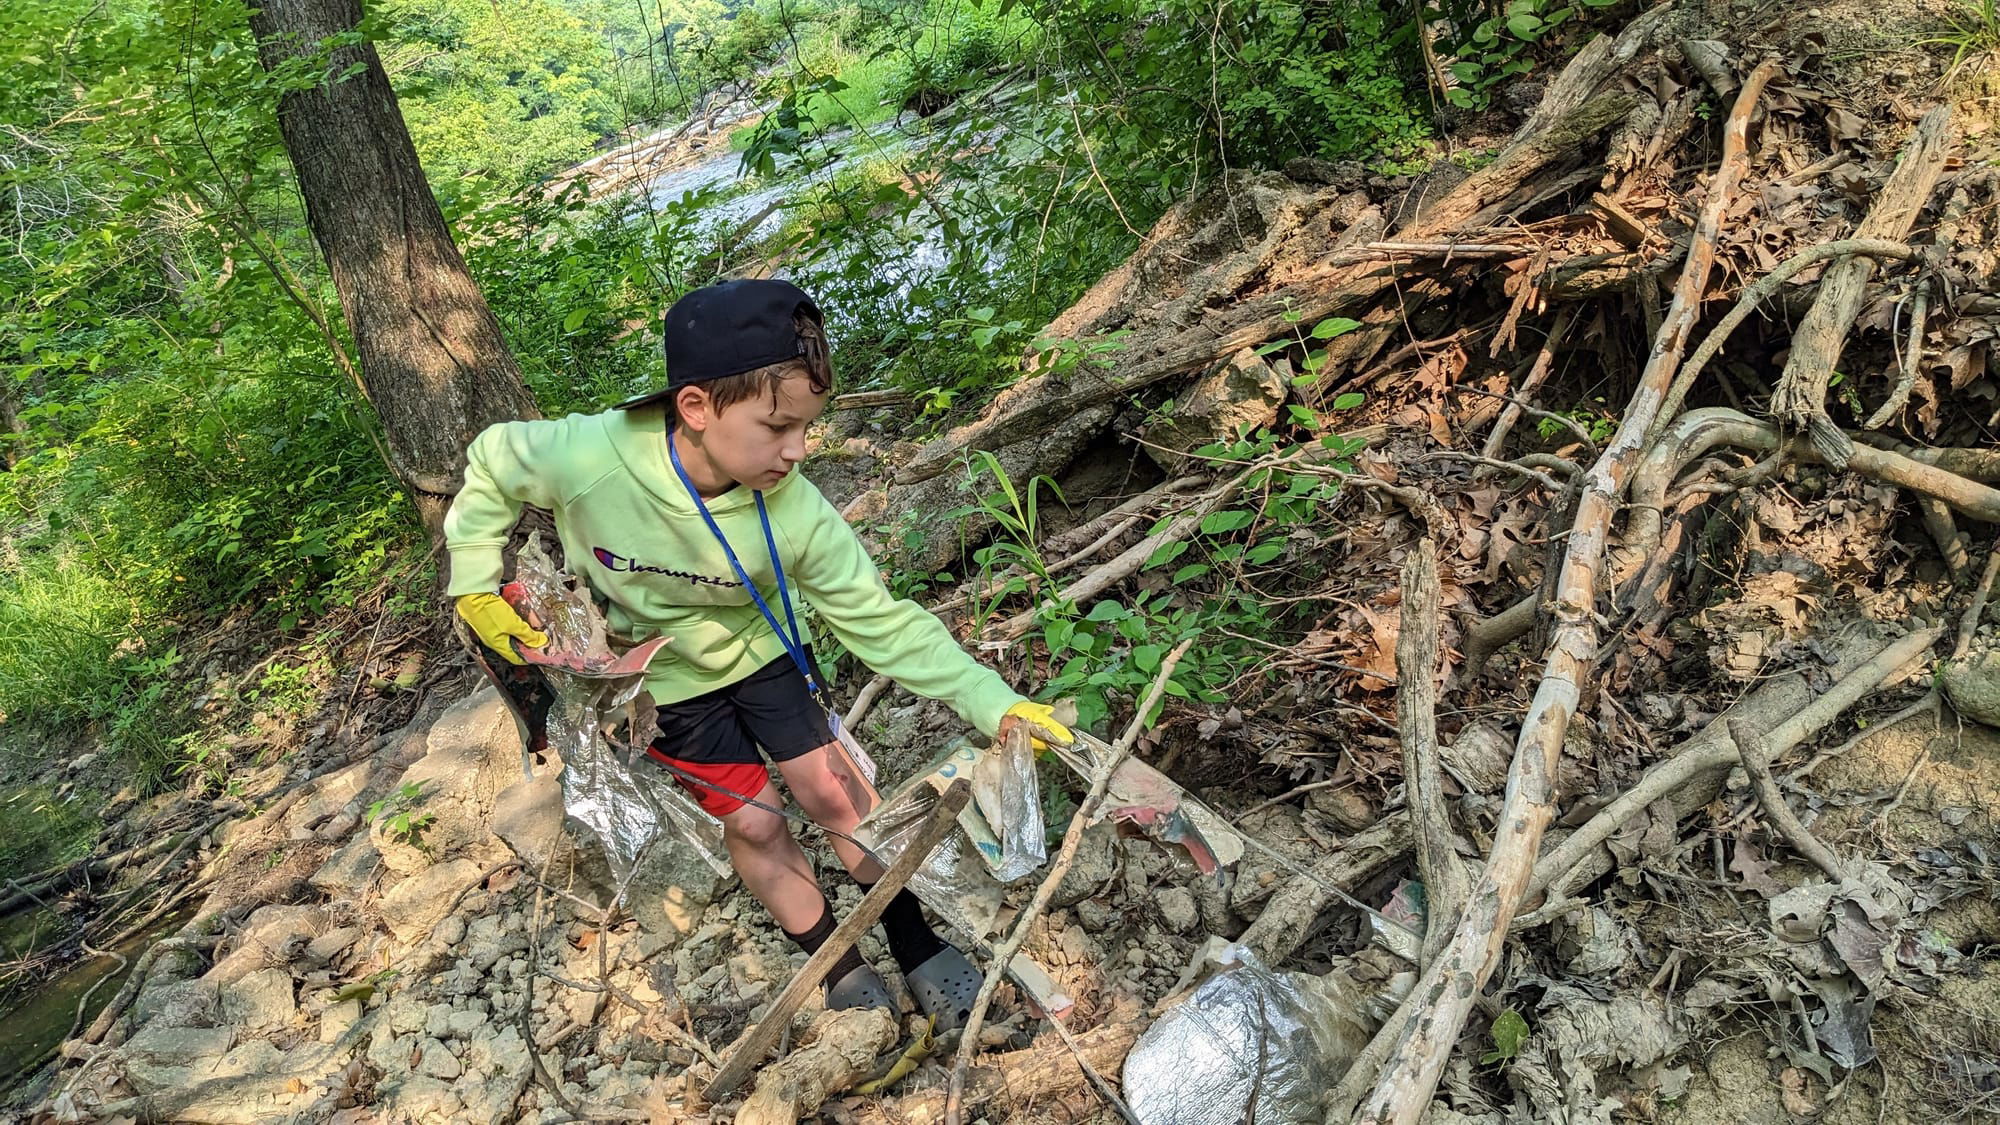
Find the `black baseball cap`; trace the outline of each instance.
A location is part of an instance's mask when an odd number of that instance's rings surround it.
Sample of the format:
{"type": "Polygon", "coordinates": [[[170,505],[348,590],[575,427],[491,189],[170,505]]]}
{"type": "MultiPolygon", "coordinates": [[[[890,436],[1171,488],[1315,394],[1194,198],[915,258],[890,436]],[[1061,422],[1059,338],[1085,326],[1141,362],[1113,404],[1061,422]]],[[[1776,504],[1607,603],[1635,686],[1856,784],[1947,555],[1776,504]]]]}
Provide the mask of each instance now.
{"type": "Polygon", "coordinates": [[[618,403],[616,409],[631,409],[665,401],[681,388],[737,374],[805,355],[805,348],[794,326],[794,315],[803,310],[817,322],[823,319],[818,306],[800,289],[789,282],[775,279],[748,279],[725,282],[692,290],[678,299],[663,317],[662,328],[667,387],[618,403]]]}

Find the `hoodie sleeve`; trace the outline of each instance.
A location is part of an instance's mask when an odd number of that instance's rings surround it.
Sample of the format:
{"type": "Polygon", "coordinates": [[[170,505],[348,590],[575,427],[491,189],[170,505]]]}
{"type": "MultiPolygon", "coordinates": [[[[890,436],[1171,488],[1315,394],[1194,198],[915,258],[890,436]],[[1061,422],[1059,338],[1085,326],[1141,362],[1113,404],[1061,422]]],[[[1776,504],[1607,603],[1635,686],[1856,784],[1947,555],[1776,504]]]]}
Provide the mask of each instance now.
{"type": "Polygon", "coordinates": [[[560,462],[562,424],[553,420],[496,423],[480,433],[469,446],[463,484],[448,510],[443,527],[451,567],[447,596],[497,591],[503,576],[502,549],[521,513],[523,502],[554,509],[557,489],[551,473],[560,462]]]}
{"type": "Polygon", "coordinates": [[[996,672],[972,659],[938,618],[911,600],[893,597],[862,542],[836,509],[815,491],[812,519],[802,532],[795,578],[804,594],[837,638],[875,672],[886,675],[918,695],[943,701],[980,732],[992,736],[1008,708],[1023,699],[996,672]]]}

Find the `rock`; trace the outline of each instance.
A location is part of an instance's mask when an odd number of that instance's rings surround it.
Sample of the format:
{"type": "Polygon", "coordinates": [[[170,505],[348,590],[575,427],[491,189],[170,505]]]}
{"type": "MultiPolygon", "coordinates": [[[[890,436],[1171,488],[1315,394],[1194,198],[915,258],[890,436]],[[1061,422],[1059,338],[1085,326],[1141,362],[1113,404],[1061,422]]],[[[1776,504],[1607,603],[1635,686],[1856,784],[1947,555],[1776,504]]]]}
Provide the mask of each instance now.
{"type": "MultiPolygon", "coordinates": [[[[651,849],[628,885],[626,901],[642,929],[678,934],[687,932],[705,907],[714,901],[733,876],[718,873],[693,847],[668,837],[651,849]]],[[[577,848],[578,877],[598,885],[597,902],[608,899],[613,883],[600,848],[593,845],[577,848]]]]}
{"type": "Polygon", "coordinates": [[[455,914],[441,921],[434,932],[435,940],[446,946],[455,946],[465,939],[467,928],[466,923],[462,917],[455,914]]]}
{"type": "Polygon", "coordinates": [[[486,1013],[475,1010],[456,1010],[449,1015],[447,1022],[448,1031],[451,1037],[461,1039],[470,1038],[487,1024],[489,1018],[486,1013]]]}
{"type": "Polygon", "coordinates": [[[421,1055],[417,1070],[422,1074],[448,1081],[458,1078],[463,1072],[463,1065],[440,1040],[426,1037],[417,1044],[421,1055]]]}
{"type": "Polygon", "coordinates": [[[135,1026],[147,1026],[155,1024],[166,1027],[214,1027],[220,1023],[222,1011],[219,983],[211,980],[180,980],[158,985],[149,984],[134,1001],[133,1020],[135,1026]]]}
{"type": "Polygon", "coordinates": [[[227,984],[262,969],[277,965],[286,965],[303,955],[313,936],[326,926],[325,910],[317,906],[291,905],[267,905],[251,914],[234,948],[205,974],[205,978],[227,984]]]}
{"type": "Polygon", "coordinates": [[[350,999],[332,1005],[321,1013],[318,1038],[320,1043],[327,1044],[335,1042],[343,1035],[360,1019],[362,1012],[361,1002],[357,999],[350,999]]]}
{"type": "Polygon", "coordinates": [[[1071,867],[1051,898],[1051,904],[1058,907],[1071,906],[1090,897],[1111,878],[1116,869],[1116,830],[1107,820],[1087,828],[1078,843],[1078,849],[1071,867]]]}
{"type": "Polygon", "coordinates": [[[530,870],[540,870],[564,841],[563,830],[564,812],[559,777],[551,775],[531,779],[519,779],[497,794],[490,830],[517,855],[530,870]]]}
{"type": "Polygon", "coordinates": [[[430,867],[401,881],[382,898],[379,909],[384,920],[399,939],[407,942],[416,940],[429,933],[444,917],[456,894],[475,881],[483,869],[480,864],[469,858],[460,858],[430,867]]]}
{"type": "Polygon", "coordinates": [[[453,1122],[458,1121],[465,1107],[449,1084],[432,1076],[417,1074],[393,1083],[384,1083],[378,1087],[378,1107],[385,1111],[382,1117],[386,1120],[422,1122],[453,1122]]]}
{"type": "Polygon", "coordinates": [[[1148,427],[1146,453],[1170,473],[1180,471],[1189,459],[1180,455],[1215,442],[1235,439],[1242,434],[1273,423],[1290,390],[1284,377],[1247,347],[1233,356],[1221,368],[1194,383],[1169,419],[1148,427]]]}
{"type": "Polygon", "coordinates": [[[249,973],[221,988],[221,1004],[225,1018],[231,1023],[250,1029],[261,1029],[288,1025],[296,1015],[292,978],[288,971],[276,967],[249,973]]]}
{"type": "Polygon", "coordinates": [[[1944,661],[1939,667],[1937,681],[1942,693],[1960,715],[1991,727],[2000,727],[2000,650],[1973,653],[1961,659],[1944,661]]]}
{"type": "Polygon", "coordinates": [[[391,1033],[398,1035],[409,1035],[425,1029],[427,1023],[428,1009],[426,1005],[412,997],[399,993],[388,1002],[386,1021],[391,1033]]]}
{"type": "Polygon", "coordinates": [[[364,932],[357,926],[345,926],[335,928],[311,940],[307,945],[305,959],[312,965],[325,965],[357,942],[364,932]]]}
{"type": "Polygon", "coordinates": [[[257,1039],[239,1044],[217,1061],[210,1077],[223,1078],[274,1073],[286,1069],[289,1061],[286,1052],[268,1040],[257,1039]]]}
{"type": "Polygon", "coordinates": [[[450,1019],[453,1013],[452,1006],[441,1002],[433,1004],[429,1007],[423,1027],[424,1033],[435,1039],[442,1039],[449,1035],[450,1019]]]}
{"type": "Polygon", "coordinates": [[[372,883],[381,865],[381,857],[371,838],[360,834],[335,851],[307,881],[310,886],[331,898],[349,900],[360,898],[372,883]]]}
{"type": "Polygon", "coordinates": [[[470,853],[486,854],[496,848],[490,824],[500,791],[521,778],[521,745],[518,727],[494,690],[488,686],[442,713],[425,737],[426,754],[393,782],[392,795],[414,785],[419,793],[409,811],[428,819],[417,842],[405,838],[391,827],[392,816],[384,814],[371,825],[370,836],[388,868],[407,875],[470,853]]]}
{"type": "Polygon", "coordinates": [[[514,1107],[520,1084],[511,1078],[487,1080],[468,1072],[455,1083],[453,1089],[463,1106],[457,1120],[482,1125],[497,1125],[515,1120],[514,1107]]]}
{"type": "Polygon", "coordinates": [[[1163,922],[1176,933],[1184,933],[1194,928],[1199,920],[1198,909],[1192,894],[1184,888],[1175,886],[1165,888],[1158,892],[1155,898],[1163,922]]]}
{"type": "Polygon", "coordinates": [[[186,1067],[220,1057],[230,1049],[236,1037],[235,1029],[227,1027],[199,1028],[152,1024],[141,1028],[120,1050],[129,1059],[141,1059],[159,1066],[186,1067]]]}

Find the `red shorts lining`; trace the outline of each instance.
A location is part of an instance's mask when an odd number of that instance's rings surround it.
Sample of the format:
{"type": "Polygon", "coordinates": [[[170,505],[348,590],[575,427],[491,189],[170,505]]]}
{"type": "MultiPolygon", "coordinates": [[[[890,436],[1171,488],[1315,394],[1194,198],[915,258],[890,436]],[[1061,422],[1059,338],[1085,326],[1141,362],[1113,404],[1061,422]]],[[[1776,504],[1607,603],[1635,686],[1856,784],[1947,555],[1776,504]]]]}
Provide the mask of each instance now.
{"type": "Polygon", "coordinates": [[[755,798],[769,782],[768,767],[762,762],[695,762],[672,757],[650,746],[645,751],[651,757],[682,772],[671,775],[705,811],[719,818],[745,807],[745,798],[755,798]],[[731,793],[721,792],[690,778],[699,778],[731,793]]]}

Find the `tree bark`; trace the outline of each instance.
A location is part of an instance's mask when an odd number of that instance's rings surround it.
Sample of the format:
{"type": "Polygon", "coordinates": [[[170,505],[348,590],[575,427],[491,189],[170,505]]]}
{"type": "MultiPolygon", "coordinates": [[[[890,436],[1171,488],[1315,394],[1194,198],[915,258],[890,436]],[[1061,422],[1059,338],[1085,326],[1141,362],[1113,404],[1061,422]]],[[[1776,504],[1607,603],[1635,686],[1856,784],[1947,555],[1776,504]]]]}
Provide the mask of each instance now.
{"type": "Polygon", "coordinates": [[[320,84],[283,93],[277,119],[305,204],[308,225],[325,259],[359,356],[364,390],[384,426],[392,468],[409,491],[426,526],[437,534],[450,496],[457,490],[466,446],[479,431],[494,422],[539,416],[496,320],[466,267],[425,178],[391,86],[373,45],[365,42],[320,53],[327,37],[354,31],[362,18],[360,0],[267,0],[250,18],[264,68],[275,73],[293,60],[310,59],[324,77],[320,84]]]}

